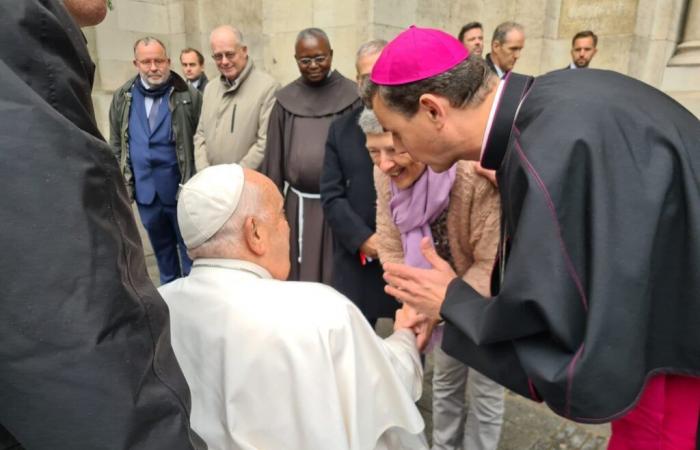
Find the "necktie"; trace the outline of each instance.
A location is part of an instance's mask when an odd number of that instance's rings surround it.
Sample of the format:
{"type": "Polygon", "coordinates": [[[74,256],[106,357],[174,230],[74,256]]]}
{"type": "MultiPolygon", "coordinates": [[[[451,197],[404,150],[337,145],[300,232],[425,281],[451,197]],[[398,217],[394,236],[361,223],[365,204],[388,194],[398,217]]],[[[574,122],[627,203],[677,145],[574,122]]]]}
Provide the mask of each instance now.
{"type": "Polygon", "coordinates": [[[158,110],[163,96],[154,98],[150,111],[148,118],[149,127],[151,132],[153,132],[157,124],[156,121],[158,114],[158,110]]]}

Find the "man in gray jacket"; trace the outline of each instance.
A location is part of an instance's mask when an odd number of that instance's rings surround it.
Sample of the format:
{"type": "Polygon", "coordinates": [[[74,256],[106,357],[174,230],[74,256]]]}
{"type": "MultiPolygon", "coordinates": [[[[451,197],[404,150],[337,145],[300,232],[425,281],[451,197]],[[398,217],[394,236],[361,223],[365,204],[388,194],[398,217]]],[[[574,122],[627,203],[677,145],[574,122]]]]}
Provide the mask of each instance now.
{"type": "Polygon", "coordinates": [[[148,234],[157,260],[161,283],[166,283],[189,273],[191,263],[180,235],[176,215],[178,185],[187,181],[194,174],[193,138],[201,109],[201,94],[170,69],[170,62],[164,44],[154,37],[138,39],[134,46],[134,65],[138,71],[137,76],[129,80],[115,92],[110,110],[110,141],[125,178],[129,192],[137,204],[141,220],[148,234]]]}
{"type": "Polygon", "coordinates": [[[239,30],[227,25],[214,29],[210,36],[212,55],[221,74],[218,80],[211,80],[205,89],[202,113],[194,140],[196,169],[201,170],[210,165],[229,163],[237,163],[246,168],[257,169],[263,159],[270,113],[275,102],[274,93],[280,86],[270,75],[255,68],[247,53],[247,47],[239,30]]]}

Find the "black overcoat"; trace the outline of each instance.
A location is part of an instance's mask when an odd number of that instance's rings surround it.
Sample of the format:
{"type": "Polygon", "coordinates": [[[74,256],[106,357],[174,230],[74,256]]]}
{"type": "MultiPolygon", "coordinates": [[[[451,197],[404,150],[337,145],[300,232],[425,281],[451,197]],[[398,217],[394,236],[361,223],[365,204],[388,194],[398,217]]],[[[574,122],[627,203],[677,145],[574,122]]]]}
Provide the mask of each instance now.
{"type": "Polygon", "coordinates": [[[536,78],[529,87],[525,76],[509,74],[481,163],[497,170],[501,198],[505,261],[494,276],[498,282],[496,295],[488,302],[464,282],[455,279],[450,285],[441,312],[447,322],[443,349],[503,385],[526,396],[544,400],[555,412],[579,422],[603,422],[620,416],[633,406],[647,379],[659,372],[700,376],[700,122],[677,102],[646,84],[614,72],[590,69],[559,71],[536,78]]]}
{"type": "Polygon", "coordinates": [[[365,136],[357,123],[362,108],[355,108],[337,119],[331,124],[326,145],[324,163],[321,178],[321,194],[325,217],[334,234],[333,271],[332,285],[356,304],[368,319],[375,319],[379,317],[392,317],[399,304],[385,293],[381,266],[378,260],[362,265],[359,253],[360,246],[376,231],[376,194],[373,178],[373,165],[365,145],[365,136]]]}
{"type": "Polygon", "coordinates": [[[5,448],[11,439],[3,427],[27,449],[145,449],[202,449],[207,448],[189,427],[189,392],[170,345],[168,309],[147,276],[143,252],[122,177],[109,145],[102,139],[95,122],[90,94],[94,69],[82,34],[59,0],[5,0],[0,3],[0,120],[1,239],[0,280],[0,440],[5,448]]]}

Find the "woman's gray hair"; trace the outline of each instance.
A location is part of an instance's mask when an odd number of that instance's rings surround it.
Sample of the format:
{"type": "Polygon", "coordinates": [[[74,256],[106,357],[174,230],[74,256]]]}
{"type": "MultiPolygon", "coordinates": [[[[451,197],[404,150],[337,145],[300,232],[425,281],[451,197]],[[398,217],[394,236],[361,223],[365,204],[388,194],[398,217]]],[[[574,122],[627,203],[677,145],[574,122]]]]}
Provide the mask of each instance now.
{"type": "Polygon", "coordinates": [[[377,118],[375,113],[370,109],[364,108],[359,118],[358,123],[360,127],[365,134],[383,134],[385,131],[381,124],[379,122],[377,118]]]}
{"type": "Polygon", "coordinates": [[[447,98],[452,107],[459,108],[479,105],[484,101],[487,95],[497,84],[498,78],[481,57],[471,56],[448,71],[423,80],[400,85],[377,85],[369,79],[362,87],[361,97],[365,105],[370,105],[375,95],[379,95],[383,102],[390,108],[410,119],[418,111],[420,97],[424,94],[430,93],[447,98]]]}

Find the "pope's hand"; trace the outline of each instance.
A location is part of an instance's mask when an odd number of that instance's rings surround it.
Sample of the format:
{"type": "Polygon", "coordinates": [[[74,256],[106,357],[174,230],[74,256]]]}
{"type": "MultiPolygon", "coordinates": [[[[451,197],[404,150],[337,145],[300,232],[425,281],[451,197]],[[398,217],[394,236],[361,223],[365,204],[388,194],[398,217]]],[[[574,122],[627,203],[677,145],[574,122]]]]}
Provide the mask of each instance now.
{"type": "Polygon", "coordinates": [[[425,320],[424,316],[418,314],[416,311],[409,307],[405,306],[395,311],[394,330],[405,329],[409,329],[415,333],[416,333],[416,327],[420,326],[425,320]]]}
{"type": "Polygon", "coordinates": [[[416,312],[434,320],[440,320],[440,310],[448,285],[456,276],[455,272],[447,262],[441,258],[437,254],[429,238],[425,237],[421,242],[421,250],[428,262],[432,265],[432,269],[420,269],[401,264],[387,263],[383,264],[384,278],[387,283],[386,292],[404,304],[413,308],[416,312]]]}
{"type": "Polygon", "coordinates": [[[402,329],[409,329],[416,335],[416,345],[419,351],[422,351],[428,343],[432,334],[436,321],[428,319],[425,315],[420,314],[408,305],[405,305],[396,311],[394,325],[394,330],[402,329]]]}

